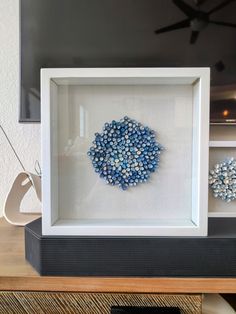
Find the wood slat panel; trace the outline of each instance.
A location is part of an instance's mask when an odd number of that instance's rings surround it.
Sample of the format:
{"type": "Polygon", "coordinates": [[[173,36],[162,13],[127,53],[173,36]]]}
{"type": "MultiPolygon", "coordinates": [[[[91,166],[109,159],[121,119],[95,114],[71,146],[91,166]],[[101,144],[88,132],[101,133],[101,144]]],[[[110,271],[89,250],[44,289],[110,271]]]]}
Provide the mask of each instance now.
{"type": "Polygon", "coordinates": [[[201,314],[202,299],[201,295],[170,295],[148,294],[100,294],[65,293],[35,292],[0,292],[0,314],[35,314],[39,313],[56,314],[66,313],[77,314],[110,314],[111,306],[129,306],[152,307],[176,307],[180,308],[182,314],[201,314]]]}

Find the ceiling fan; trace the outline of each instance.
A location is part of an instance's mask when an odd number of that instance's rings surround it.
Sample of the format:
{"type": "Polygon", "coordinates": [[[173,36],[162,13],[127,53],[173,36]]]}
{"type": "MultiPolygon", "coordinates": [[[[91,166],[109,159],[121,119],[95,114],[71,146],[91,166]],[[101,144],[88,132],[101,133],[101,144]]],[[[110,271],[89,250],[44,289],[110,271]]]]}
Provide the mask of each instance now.
{"type": "MultiPolygon", "coordinates": [[[[188,4],[182,0],[172,0],[172,2],[188,17],[181,21],[176,23],[156,30],[154,33],[159,34],[180,29],[187,28],[189,27],[191,30],[190,44],[195,44],[201,31],[210,24],[212,24],[230,27],[236,28],[236,24],[218,21],[212,20],[211,15],[215,12],[220,10],[235,0],[226,0],[221,3],[207,12],[203,11],[199,9],[195,9],[188,4]]],[[[204,0],[195,0],[196,5],[198,6],[205,2],[204,0]]]]}

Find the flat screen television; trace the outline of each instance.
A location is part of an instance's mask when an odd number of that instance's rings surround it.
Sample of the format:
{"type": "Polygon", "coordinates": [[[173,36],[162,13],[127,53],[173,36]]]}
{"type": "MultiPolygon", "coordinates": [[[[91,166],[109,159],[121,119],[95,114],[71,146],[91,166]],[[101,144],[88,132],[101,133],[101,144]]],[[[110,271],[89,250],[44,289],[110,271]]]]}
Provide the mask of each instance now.
{"type": "Polygon", "coordinates": [[[20,0],[20,8],[21,68],[20,122],[40,122],[40,68],[45,67],[199,67],[211,67],[211,123],[235,123],[236,72],[236,29],[234,25],[235,21],[236,1],[228,1],[227,5],[223,5],[224,0],[201,1],[197,0],[185,0],[186,4],[191,7],[193,11],[187,12],[177,1],[167,0],[70,0],[20,0]],[[206,21],[199,20],[192,15],[190,19],[186,14],[195,14],[199,12],[211,13],[206,21]],[[180,22],[185,21],[177,25],[180,29],[174,29],[176,25],[167,29],[163,28],[180,22]],[[154,30],[163,30],[156,35],[154,30]],[[221,113],[228,109],[227,116],[221,113]],[[217,101],[218,93],[220,97],[217,101]]]}

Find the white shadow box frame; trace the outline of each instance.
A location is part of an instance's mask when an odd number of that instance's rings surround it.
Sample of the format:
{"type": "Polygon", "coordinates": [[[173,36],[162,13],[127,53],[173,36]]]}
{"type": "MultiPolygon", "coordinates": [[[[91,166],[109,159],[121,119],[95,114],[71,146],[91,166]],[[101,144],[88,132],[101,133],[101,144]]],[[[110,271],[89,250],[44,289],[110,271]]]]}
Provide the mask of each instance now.
{"type": "Polygon", "coordinates": [[[42,203],[43,207],[42,228],[43,235],[119,236],[207,236],[208,202],[208,156],[209,134],[209,81],[210,73],[208,68],[75,68],[64,69],[41,69],[42,153],[42,203]],[[159,169],[151,177],[149,181],[124,191],[115,186],[108,185],[95,173],[87,154],[94,138],[94,132],[101,132],[104,123],[122,118],[128,116],[157,131],[157,139],[165,148],[161,155],[159,169]]]}

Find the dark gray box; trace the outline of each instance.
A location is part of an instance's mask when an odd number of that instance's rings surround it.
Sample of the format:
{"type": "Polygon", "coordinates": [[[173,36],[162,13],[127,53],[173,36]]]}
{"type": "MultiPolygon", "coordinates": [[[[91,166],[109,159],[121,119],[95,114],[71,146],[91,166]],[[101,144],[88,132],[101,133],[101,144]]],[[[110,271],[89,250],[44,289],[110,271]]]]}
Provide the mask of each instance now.
{"type": "Polygon", "coordinates": [[[32,222],[25,227],[25,255],[30,264],[42,275],[59,276],[106,276],[163,277],[236,277],[236,218],[211,218],[209,221],[209,237],[91,237],[61,236],[42,236],[41,218],[32,222]]]}

